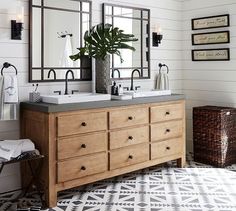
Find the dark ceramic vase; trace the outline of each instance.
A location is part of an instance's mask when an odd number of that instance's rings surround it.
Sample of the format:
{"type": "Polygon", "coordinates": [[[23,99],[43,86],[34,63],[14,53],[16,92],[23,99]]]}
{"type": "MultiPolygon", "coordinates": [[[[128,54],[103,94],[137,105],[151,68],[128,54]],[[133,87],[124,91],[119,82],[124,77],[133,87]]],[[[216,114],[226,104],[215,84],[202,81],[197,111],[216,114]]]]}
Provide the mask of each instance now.
{"type": "Polygon", "coordinates": [[[98,93],[102,93],[107,94],[111,92],[111,86],[110,69],[110,57],[111,56],[107,55],[104,60],[100,59],[96,59],[96,65],[95,63],[96,72],[95,70],[96,76],[96,92],[98,93]]]}

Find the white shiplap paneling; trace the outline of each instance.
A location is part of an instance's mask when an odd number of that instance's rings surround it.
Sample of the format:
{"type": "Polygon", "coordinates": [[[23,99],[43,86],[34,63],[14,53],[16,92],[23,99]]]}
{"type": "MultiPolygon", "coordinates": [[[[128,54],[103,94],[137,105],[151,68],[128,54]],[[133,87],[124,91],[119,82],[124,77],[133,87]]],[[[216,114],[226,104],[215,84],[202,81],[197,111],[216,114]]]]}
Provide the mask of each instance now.
{"type": "Polygon", "coordinates": [[[236,18],[236,4],[234,0],[226,0],[222,1],[218,0],[207,0],[209,1],[201,0],[191,0],[184,2],[183,13],[183,66],[183,83],[184,93],[187,99],[187,117],[188,121],[187,128],[187,137],[188,149],[192,151],[192,108],[196,106],[208,105],[231,106],[235,106],[236,104],[236,63],[236,45],[235,47],[236,39],[236,26],[235,22],[236,18]],[[191,34],[206,31],[208,32],[213,31],[219,31],[223,30],[230,30],[231,43],[227,44],[202,46],[194,47],[191,43],[191,34]],[[231,61],[203,62],[191,62],[191,49],[208,48],[223,48],[225,47],[229,47],[231,52],[231,61]],[[219,15],[222,14],[230,14],[231,27],[215,29],[201,30],[197,32],[191,30],[191,18],[201,17],[215,15],[219,15]]]}

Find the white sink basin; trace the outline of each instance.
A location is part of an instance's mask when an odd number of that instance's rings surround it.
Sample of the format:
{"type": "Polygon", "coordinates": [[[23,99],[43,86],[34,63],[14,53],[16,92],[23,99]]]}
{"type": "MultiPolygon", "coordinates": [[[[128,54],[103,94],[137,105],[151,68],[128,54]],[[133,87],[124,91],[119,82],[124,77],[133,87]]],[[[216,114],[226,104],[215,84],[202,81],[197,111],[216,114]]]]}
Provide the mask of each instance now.
{"type": "Polygon", "coordinates": [[[111,100],[111,95],[109,94],[91,93],[78,93],[80,94],[66,95],[42,95],[42,101],[46,103],[59,104],[76,103],[85,102],[100,101],[111,100]]]}
{"type": "Polygon", "coordinates": [[[148,97],[160,96],[171,95],[171,90],[150,90],[148,91],[125,91],[124,94],[132,95],[133,98],[148,97]]]}

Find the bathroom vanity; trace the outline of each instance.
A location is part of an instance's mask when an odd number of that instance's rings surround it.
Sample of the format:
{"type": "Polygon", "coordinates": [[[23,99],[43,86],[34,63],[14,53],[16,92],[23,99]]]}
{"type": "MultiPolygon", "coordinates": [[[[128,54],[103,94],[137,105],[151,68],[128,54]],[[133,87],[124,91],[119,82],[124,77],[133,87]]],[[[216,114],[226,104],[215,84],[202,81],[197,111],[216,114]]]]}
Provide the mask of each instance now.
{"type": "MultiPolygon", "coordinates": [[[[36,146],[45,157],[41,174],[41,178],[45,187],[46,199],[49,207],[56,207],[57,199],[57,193],[63,190],[75,187],[123,174],[173,160],[177,160],[178,167],[183,167],[185,164],[185,103],[183,95],[172,95],[170,96],[139,98],[125,101],[107,101],[80,103],[57,105],[42,103],[31,103],[25,102],[21,103],[21,138],[29,138],[35,142],[36,146]]],[[[24,171],[22,171],[23,184],[27,182],[24,171]]]]}

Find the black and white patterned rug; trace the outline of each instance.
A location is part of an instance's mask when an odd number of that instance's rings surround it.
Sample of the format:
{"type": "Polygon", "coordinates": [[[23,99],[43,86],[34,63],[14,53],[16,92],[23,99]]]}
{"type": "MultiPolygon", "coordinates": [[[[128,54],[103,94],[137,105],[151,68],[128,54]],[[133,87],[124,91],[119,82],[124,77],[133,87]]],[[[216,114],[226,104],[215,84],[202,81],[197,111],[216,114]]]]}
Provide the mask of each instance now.
{"type": "MultiPolygon", "coordinates": [[[[182,169],[176,167],[176,163],[173,162],[162,166],[153,167],[131,173],[113,178],[101,181],[74,189],[64,191],[59,194],[57,207],[50,209],[46,211],[236,211],[236,164],[224,169],[220,168],[213,168],[210,166],[196,163],[190,160],[187,167],[182,169]]],[[[7,196],[0,198],[0,210],[14,210],[6,200],[14,196],[14,194],[8,194],[7,196]]],[[[34,204],[40,203],[37,194],[32,194],[26,199],[21,199],[30,201],[34,204]]]]}

